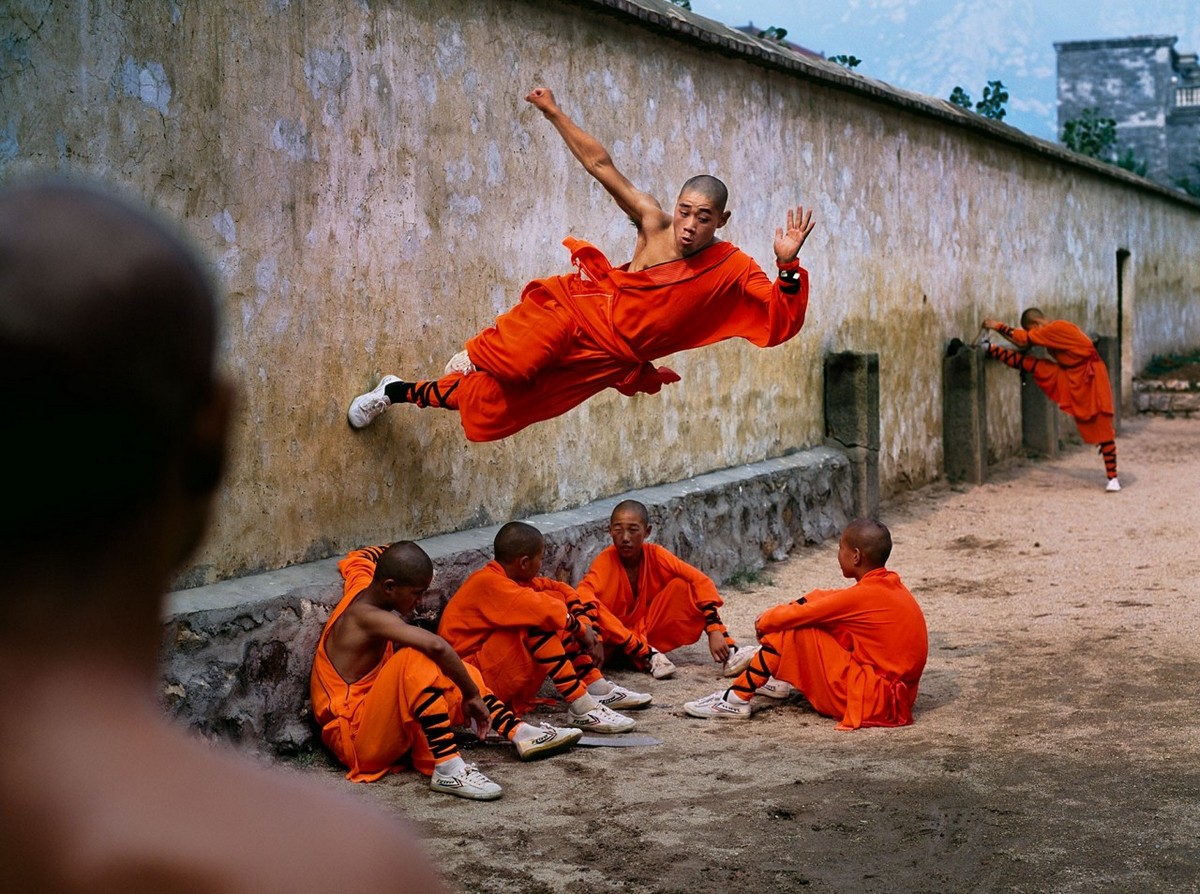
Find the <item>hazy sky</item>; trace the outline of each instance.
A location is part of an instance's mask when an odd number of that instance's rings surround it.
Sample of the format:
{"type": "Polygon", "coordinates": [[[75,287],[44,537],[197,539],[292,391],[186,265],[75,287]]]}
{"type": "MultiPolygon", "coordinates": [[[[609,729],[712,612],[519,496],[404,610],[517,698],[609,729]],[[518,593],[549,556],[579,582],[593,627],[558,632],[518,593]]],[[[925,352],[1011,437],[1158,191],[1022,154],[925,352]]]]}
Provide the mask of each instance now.
{"type": "Polygon", "coordinates": [[[863,59],[856,71],[899,87],[945,99],[959,85],[975,100],[981,99],[983,89],[989,80],[1001,80],[1010,95],[1005,122],[1043,139],[1056,140],[1056,62],[1054,42],[1149,35],[1177,36],[1176,52],[1200,52],[1200,0],[1055,0],[1051,2],[1028,0],[854,0],[807,2],[802,0],[690,0],[693,12],[732,25],[778,26],[787,29],[787,39],[828,56],[843,53],[863,59]]]}

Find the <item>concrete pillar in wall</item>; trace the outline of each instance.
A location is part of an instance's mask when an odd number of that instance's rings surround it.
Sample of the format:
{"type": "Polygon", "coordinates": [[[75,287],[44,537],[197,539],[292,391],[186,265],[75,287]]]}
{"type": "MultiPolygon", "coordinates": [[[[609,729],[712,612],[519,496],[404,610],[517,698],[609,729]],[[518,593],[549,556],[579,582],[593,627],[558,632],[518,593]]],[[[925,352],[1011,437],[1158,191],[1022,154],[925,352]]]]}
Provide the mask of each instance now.
{"type": "Polygon", "coordinates": [[[1120,343],[1116,337],[1108,336],[1100,336],[1095,339],[1096,348],[1107,368],[1112,394],[1114,413],[1114,427],[1119,434],[1120,431],[1122,400],[1121,389],[1122,375],[1120,343]]]}
{"type": "Polygon", "coordinates": [[[1024,447],[1031,452],[1051,458],[1057,457],[1059,450],[1059,423],[1062,412],[1039,388],[1031,374],[1024,371],[1020,372],[1021,388],[1022,438],[1024,447]]]}
{"type": "Polygon", "coordinates": [[[953,482],[966,481],[973,484],[981,484],[986,480],[988,451],[986,401],[985,353],[980,349],[965,345],[955,338],[948,346],[943,361],[943,471],[947,480],[953,482]]]}
{"type": "Polygon", "coordinates": [[[879,423],[879,361],[877,353],[847,352],[827,354],[824,365],[824,403],[826,434],[826,445],[843,451],[850,457],[854,512],[858,516],[875,517],[878,513],[880,504],[879,473],[880,428],[879,423]]]}

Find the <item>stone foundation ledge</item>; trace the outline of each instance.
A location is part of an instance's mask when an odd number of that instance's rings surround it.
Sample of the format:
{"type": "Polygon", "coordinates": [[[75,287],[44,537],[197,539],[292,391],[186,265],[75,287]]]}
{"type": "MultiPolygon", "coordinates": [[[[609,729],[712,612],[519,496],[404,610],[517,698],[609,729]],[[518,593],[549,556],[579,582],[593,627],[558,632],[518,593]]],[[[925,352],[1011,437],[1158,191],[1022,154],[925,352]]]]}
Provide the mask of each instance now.
{"type": "Polygon", "coordinates": [[[1136,379],[1132,382],[1134,407],[1138,413],[1146,413],[1190,417],[1192,413],[1200,412],[1200,382],[1185,379],[1141,380],[1136,379]]]}
{"type": "MultiPolygon", "coordinates": [[[[308,683],[311,661],[321,629],[341,595],[338,557],[170,594],[163,629],[163,700],[169,712],[202,733],[283,755],[311,745],[317,732],[310,718],[308,683]]],[[[844,452],[822,446],[783,457],[603,499],[576,509],[525,518],[547,536],[543,575],[577,583],[596,554],[611,542],[606,533],[608,517],[620,499],[637,498],[651,509],[654,539],[721,582],[736,572],[761,569],[768,561],[782,560],[796,547],[820,542],[839,533],[852,517],[851,465],[844,452]]],[[[491,559],[497,525],[420,540],[435,563],[435,582],[421,611],[432,620],[465,577],[491,559]]]]}

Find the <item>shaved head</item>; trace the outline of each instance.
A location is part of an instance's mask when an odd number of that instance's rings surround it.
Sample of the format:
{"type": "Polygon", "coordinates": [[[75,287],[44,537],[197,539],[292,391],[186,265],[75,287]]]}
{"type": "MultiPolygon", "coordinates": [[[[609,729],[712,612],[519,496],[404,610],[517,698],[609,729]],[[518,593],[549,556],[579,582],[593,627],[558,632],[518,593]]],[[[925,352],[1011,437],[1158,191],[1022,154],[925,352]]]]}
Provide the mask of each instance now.
{"type": "Polygon", "coordinates": [[[494,542],[494,555],[497,562],[506,564],[522,557],[536,556],[544,547],[544,537],[534,526],[521,522],[509,522],[500,528],[494,542]]]}
{"type": "Polygon", "coordinates": [[[1022,314],[1020,320],[1021,328],[1028,329],[1031,325],[1045,323],[1047,319],[1042,311],[1037,308],[1028,308],[1022,314]]]}
{"type": "Polygon", "coordinates": [[[213,290],[202,263],[167,226],[135,206],[95,190],[61,184],[45,184],[6,191],[0,195],[0,433],[7,455],[0,480],[0,541],[15,549],[28,542],[69,535],[73,541],[101,535],[148,503],[161,488],[168,463],[183,462],[198,489],[216,487],[221,458],[188,456],[185,446],[197,409],[213,393],[216,314],[213,290]]]}
{"type": "Polygon", "coordinates": [[[698,175],[691,178],[684,183],[680,191],[681,197],[684,193],[692,192],[702,195],[711,202],[716,212],[721,212],[725,210],[728,199],[728,190],[724,183],[717,178],[710,175],[698,175]]]}
{"type": "Polygon", "coordinates": [[[422,548],[412,541],[400,541],[389,546],[380,556],[375,568],[374,581],[381,581],[391,579],[402,585],[411,586],[427,586],[432,579],[433,573],[433,565],[429,556],[422,548]]]}
{"type": "Polygon", "coordinates": [[[860,518],[851,522],[843,533],[843,538],[851,548],[859,549],[869,568],[879,568],[885,566],[892,549],[890,530],[876,519],[860,518]]]}
{"type": "Polygon", "coordinates": [[[621,502],[615,507],[610,517],[610,524],[614,521],[619,513],[632,513],[637,515],[643,525],[649,526],[650,521],[648,511],[644,504],[636,500],[629,499],[621,502]]]}

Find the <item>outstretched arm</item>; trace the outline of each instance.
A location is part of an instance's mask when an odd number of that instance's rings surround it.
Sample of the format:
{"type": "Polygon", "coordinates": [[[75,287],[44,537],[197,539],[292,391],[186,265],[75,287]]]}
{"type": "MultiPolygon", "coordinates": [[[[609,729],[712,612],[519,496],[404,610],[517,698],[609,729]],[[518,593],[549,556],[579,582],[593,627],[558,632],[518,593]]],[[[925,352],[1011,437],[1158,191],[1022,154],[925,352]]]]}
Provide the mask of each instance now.
{"type": "Polygon", "coordinates": [[[777,228],[773,245],[778,265],[782,268],[795,261],[801,248],[815,225],[811,209],[806,212],[802,205],[788,210],[786,227],[777,228]]]}
{"type": "Polygon", "coordinates": [[[605,188],[621,208],[634,222],[640,230],[669,225],[670,218],[654,197],[640,190],[616,168],[608,152],[600,142],[576,125],[558,106],[549,88],[538,87],[527,95],[526,100],[540,110],[557,130],[572,153],[589,173],[605,188]]]}

